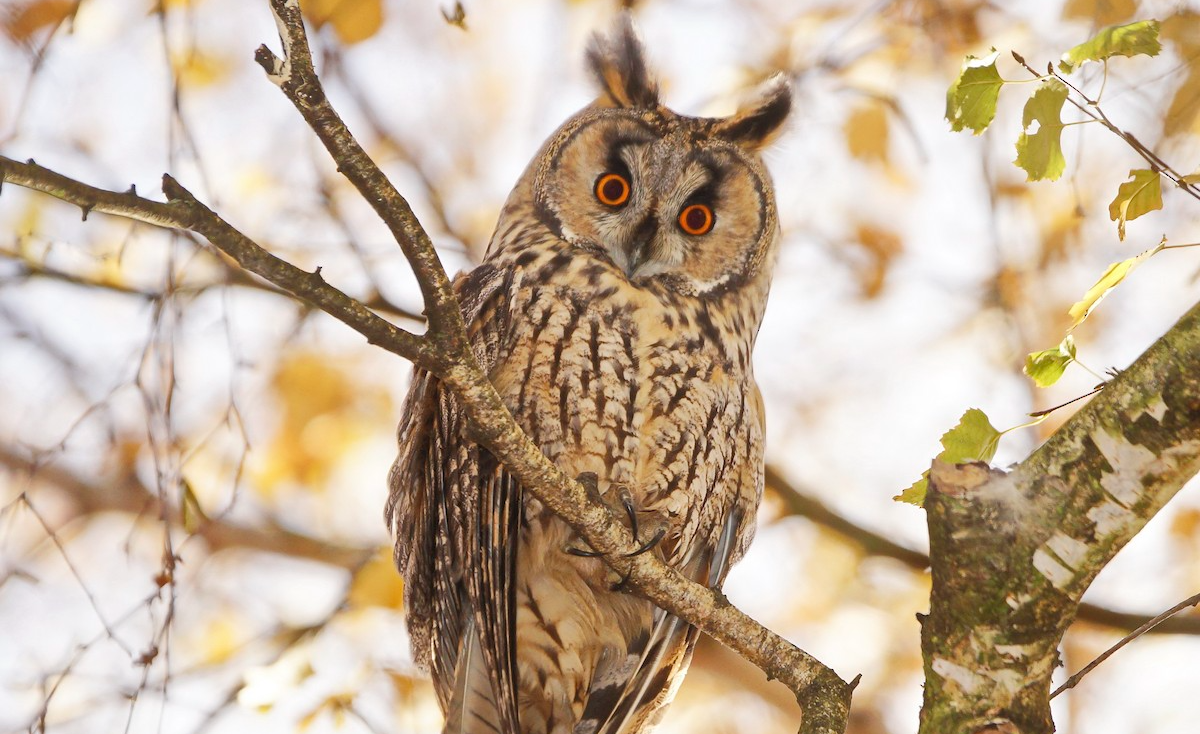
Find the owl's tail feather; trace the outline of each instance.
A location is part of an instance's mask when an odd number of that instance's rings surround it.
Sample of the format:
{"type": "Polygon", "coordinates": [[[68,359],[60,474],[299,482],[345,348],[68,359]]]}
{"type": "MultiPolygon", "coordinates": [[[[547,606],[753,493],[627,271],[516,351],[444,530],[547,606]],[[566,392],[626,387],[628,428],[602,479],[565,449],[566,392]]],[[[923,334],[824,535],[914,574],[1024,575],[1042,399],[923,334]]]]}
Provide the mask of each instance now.
{"type": "MultiPolygon", "coordinates": [[[[660,609],[655,611],[651,632],[640,662],[618,697],[614,691],[600,690],[584,714],[586,724],[575,730],[611,734],[644,730],[647,723],[654,724],[665,711],[665,705],[672,699],[688,668],[699,633],[698,629],[660,609]]],[[[725,577],[743,515],[736,508],[728,516],[716,544],[711,550],[698,547],[692,559],[682,565],[681,571],[687,576],[707,585],[719,587],[725,577]]]]}
{"type": "Polygon", "coordinates": [[[454,685],[449,707],[446,712],[446,722],[442,734],[504,734],[492,686],[473,619],[462,629],[461,646],[457,659],[454,685]]]}

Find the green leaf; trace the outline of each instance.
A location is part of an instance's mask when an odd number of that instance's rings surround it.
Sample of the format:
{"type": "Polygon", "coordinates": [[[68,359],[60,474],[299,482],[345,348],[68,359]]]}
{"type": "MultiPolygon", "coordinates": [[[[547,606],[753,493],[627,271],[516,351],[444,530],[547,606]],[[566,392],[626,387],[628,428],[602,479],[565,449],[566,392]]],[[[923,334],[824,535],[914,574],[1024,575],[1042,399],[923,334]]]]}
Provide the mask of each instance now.
{"type": "Polygon", "coordinates": [[[1068,312],[1072,319],[1071,331],[1086,319],[1102,299],[1127,276],[1130,271],[1164,248],[1167,242],[1165,236],[1157,246],[1128,259],[1110,264],[1105,272],[1095,284],[1087,291],[1082,299],[1071,307],[1068,312]]]}
{"type": "Polygon", "coordinates": [[[944,450],[937,458],[949,463],[963,463],[971,461],[991,462],[998,447],[998,443],[1001,433],[991,425],[985,413],[979,409],[972,408],[967,410],[955,427],[942,436],[941,440],[944,450]]]}
{"type": "Polygon", "coordinates": [[[1156,55],[1161,51],[1162,47],[1158,39],[1160,25],[1157,20],[1146,20],[1123,25],[1107,27],[1098,32],[1092,39],[1076,46],[1064,54],[1059,66],[1064,73],[1070,73],[1076,67],[1088,61],[1105,60],[1114,56],[1156,55]]]}
{"type": "Polygon", "coordinates": [[[1033,379],[1039,387],[1047,387],[1057,382],[1061,377],[1069,363],[1075,359],[1076,351],[1073,336],[1067,335],[1058,346],[1052,349],[1031,353],[1026,357],[1024,372],[1033,379]]]}
{"type": "Polygon", "coordinates": [[[987,128],[995,116],[996,106],[1000,88],[1005,82],[999,75],[995,65],[999,53],[993,48],[989,55],[979,58],[969,55],[965,59],[961,73],[948,90],[945,115],[953,131],[961,131],[966,128],[970,129],[977,135],[987,128]]]}
{"type": "Polygon", "coordinates": [[[1147,169],[1136,169],[1130,171],[1131,180],[1121,184],[1116,196],[1109,206],[1110,219],[1118,222],[1119,239],[1125,240],[1125,223],[1151,211],[1162,209],[1161,176],[1158,172],[1147,169]]]}
{"type": "Polygon", "coordinates": [[[1038,130],[1031,134],[1023,131],[1016,144],[1017,154],[1015,164],[1027,172],[1027,181],[1046,180],[1058,180],[1066,167],[1061,145],[1061,135],[1063,128],[1061,120],[1061,110],[1068,96],[1067,86],[1056,79],[1050,79],[1042,84],[1030,97],[1024,108],[1023,125],[1026,132],[1036,119],[1038,130]]]}
{"type": "MultiPolygon", "coordinates": [[[[974,461],[990,462],[996,452],[1001,433],[994,428],[983,411],[972,408],[965,412],[956,426],[945,433],[941,438],[941,443],[944,449],[936,458],[949,463],[964,463],[974,461]]],[[[928,486],[928,470],[914,484],[892,499],[919,506],[923,506],[928,486]]]]}
{"type": "Polygon", "coordinates": [[[893,497],[893,500],[913,505],[919,507],[923,506],[927,492],[929,471],[927,469],[923,476],[915,482],[908,488],[904,490],[899,494],[893,497]]]}

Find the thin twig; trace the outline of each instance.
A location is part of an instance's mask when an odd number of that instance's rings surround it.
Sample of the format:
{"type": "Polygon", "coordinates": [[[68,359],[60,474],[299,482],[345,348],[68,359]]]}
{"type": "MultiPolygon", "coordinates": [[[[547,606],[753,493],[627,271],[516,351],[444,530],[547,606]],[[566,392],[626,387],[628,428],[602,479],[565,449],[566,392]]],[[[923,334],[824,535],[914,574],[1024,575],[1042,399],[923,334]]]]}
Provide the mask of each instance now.
{"type": "Polygon", "coordinates": [[[31,160],[24,163],[0,155],[0,174],[4,181],[42,192],[80,207],[85,217],[92,211],[115,215],[164,228],[188,230],[201,235],[245,269],[354,328],[368,340],[412,361],[423,369],[443,368],[445,360],[419,336],[394,326],[339,290],[327,284],[318,271],[309,273],[273,255],[216,215],[169,175],[163,176],[163,188],[169,199],[166,203],[146,199],[132,192],[117,193],[88,185],[41,166],[31,160]]]}
{"type": "MultiPolygon", "coordinates": [[[[788,480],[775,468],[768,463],[765,478],[767,492],[774,492],[784,504],[789,513],[809,520],[853,543],[872,556],[890,558],[904,564],[914,571],[922,572],[930,568],[930,559],[926,553],[900,544],[849,519],[827,506],[811,492],[803,490],[788,480]]],[[[1089,603],[1081,603],[1076,618],[1080,621],[1124,631],[1133,630],[1145,624],[1151,615],[1140,613],[1119,611],[1089,603]]],[[[1154,634],[1200,635],[1200,617],[1175,617],[1162,622],[1150,631],[1154,634]]]]}
{"type": "Polygon", "coordinates": [[[65,547],[55,531],[40,512],[29,499],[27,495],[23,493],[19,499],[25,507],[37,520],[48,537],[57,549],[61,557],[88,600],[90,605],[108,637],[115,643],[128,655],[132,657],[134,653],[116,634],[114,629],[102,611],[96,598],[84,580],[80,572],[71,559],[65,547]]]}
{"type": "Polygon", "coordinates": [[[429,324],[426,336],[417,336],[395,327],[323,280],[319,271],[310,274],[270,254],[208,209],[168,174],[162,180],[168,203],[153,202],[130,193],[118,194],[85,185],[36,165],[0,157],[0,172],[5,180],[47,193],[83,207],[200,234],[247,269],[349,325],[380,346],[402,356],[438,377],[459,399],[472,429],[472,438],[490,450],[531,494],[575,528],[592,548],[606,554],[606,561],[629,580],[629,589],[701,629],[792,689],[805,711],[801,732],[828,734],[845,731],[854,684],[843,681],[830,668],[762,626],[729,603],[719,591],[691,581],[650,553],[631,557],[624,554],[638,544],[608,508],[546,458],[519,428],[474,357],[451,284],[429,239],[406,202],[365,153],[330,106],[315,75],[297,0],[271,0],[286,51],[282,60],[262,46],[255,58],[296,106],[345,174],[387,225],[406,256],[420,284],[429,324]]]}
{"type": "Polygon", "coordinates": [[[1038,79],[1053,78],[1061,82],[1084,99],[1083,103],[1068,95],[1067,100],[1078,110],[1093,121],[1097,122],[1124,141],[1157,172],[1164,174],[1179,188],[1200,201],[1200,191],[1192,185],[1180,174],[1153,151],[1138,140],[1133,134],[1121,129],[1110,120],[1096,101],[1092,100],[1070,81],[1055,71],[1053,65],[1049,65],[1045,74],[1040,73],[1029,65],[1020,55],[1014,52],[1012,57],[1032,75],[1038,79]]]}
{"type": "Polygon", "coordinates": [[[516,424],[499,395],[482,372],[467,341],[459,306],[432,244],[407,203],[358,144],[329,103],[314,71],[298,0],[271,0],[285,55],[280,59],[263,45],[255,58],[298,110],[338,164],[338,170],[350,180],[386,224],[409,261],[420,284],[429,324],[424,340],[441,362],[431,371],[458,397],[478,442],[489,449],[534,496],[578,531],[593,549],[605,554],[605,560],[630,581],[629,588],[666,610],[704,630],[789,686],[805,708],[803,732],[844,732],[854,683],[845,683],[831,669],[755,622],[731,604],[717,591],[692,582],[651,554],[625,555],[637,542],[604,504],[588,496],[586,490],[549,461],[516,424]]]}
{"type": "Polygon", "coordinates": [[[1200,604],[1200,592],[1184,600],[1173,607],[1154,617],[1109,648],[1079,671],[1071,676],[1061,685],[1050,694],[1051,700],[1064,691],[1073,688],[1089,673],[1122,647],[1148,632],[1164,621],[1183,610],[1200,604]]]}

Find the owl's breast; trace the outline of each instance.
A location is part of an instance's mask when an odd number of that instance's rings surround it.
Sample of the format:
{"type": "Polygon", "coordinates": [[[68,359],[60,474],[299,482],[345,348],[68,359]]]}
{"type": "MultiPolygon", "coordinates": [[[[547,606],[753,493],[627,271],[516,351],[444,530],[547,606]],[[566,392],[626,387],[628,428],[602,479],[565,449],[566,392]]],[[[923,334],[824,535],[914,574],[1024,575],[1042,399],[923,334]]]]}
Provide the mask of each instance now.
{"type": "Polygon", "coordinates": [[[696,535],[705,536],[718,527],[735,503],[756,505],[761,485],[762,411],[747,359],[749,347],[725,337],[720,320],[663,299],[601,269],[586,268],[570,277],[527,279],[518,277],[510,294],[510,323],[506,355],[492,370],[492,382],[531,439],[568,474],[596,473],[603,495],[619,487],[629,490],[640,509],[665,515],[672,525],[673,547],[685,549],[696,535]]]}

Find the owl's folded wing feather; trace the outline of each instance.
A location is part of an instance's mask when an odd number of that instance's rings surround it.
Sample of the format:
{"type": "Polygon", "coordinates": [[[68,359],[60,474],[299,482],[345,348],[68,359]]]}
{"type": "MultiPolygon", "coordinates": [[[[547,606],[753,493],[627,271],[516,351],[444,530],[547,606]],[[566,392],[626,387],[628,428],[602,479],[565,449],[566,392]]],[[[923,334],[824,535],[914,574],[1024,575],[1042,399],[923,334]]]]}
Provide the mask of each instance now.
{"type": "MultiPolygon", "coordinates": [[[[405,404],[399,431],[400,453],[390,474],[390,494],[386,515],[396,537],[396,562],[406,580],[405,597],[408,625],[417,662],[430,665],[439,702],[447,715],[447,732],[516,732],[514,583],[516,530],[521,504],[519,486],[488,452],[466,439],[465,418],[455,398],[434,376],[418,370],[405,404]]],[[[473,347],[485,373],[503,358],[508,285],[502,272],[485,264],[456,279],[454,284],[473,347]]]]}

